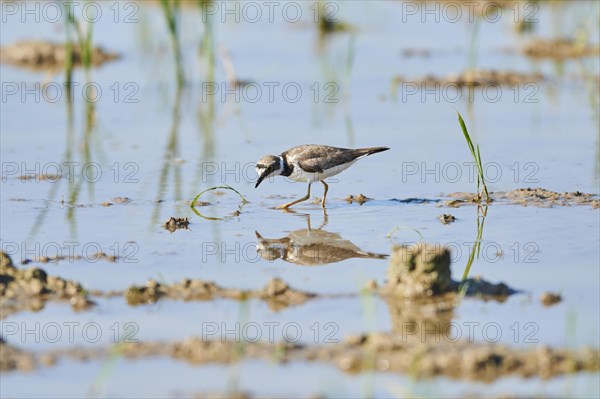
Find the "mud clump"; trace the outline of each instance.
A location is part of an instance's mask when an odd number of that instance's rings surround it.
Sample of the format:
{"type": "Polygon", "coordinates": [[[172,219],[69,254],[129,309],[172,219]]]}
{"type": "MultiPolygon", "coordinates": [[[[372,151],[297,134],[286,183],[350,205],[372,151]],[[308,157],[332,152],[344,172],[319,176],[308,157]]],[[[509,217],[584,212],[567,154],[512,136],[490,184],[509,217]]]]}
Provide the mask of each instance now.
{"type": "Polygon", "coordinates": [[[557,59],[566,58],[574,58],[596,56],[600,53],[600,46],[577,41],[572,39],[565,38],[557,39],[544,39],[538,38],[527,43],[523,48],[523,53],[528,56],[534,58],[553,58],[557,59]]]}
{"type": "Polygon", "coordinates": [[[360,205],[362,205],[368,201],[372,200],[372,199],[367,197],[362,194],[360,194],[356,196],[352,195],[348,195],[345,199],[345,201],[351,204],[355,202],[359,204],[360,205]]]}
{"type": "Polygon", "coordinates": [[[486,281],[479,277],[475,277],[467,279],[460,283],[456,282],[457,289],[461,290],[465,289],[465,296],[476,297],[485,300],[489,300],[493,299],[503,303],[508,296],[512,295],[519,292],[502,283],[495,284],[486,281]]]}
{"type": "Polygon", "coordinates": [[[12,259],[11,259],[9,255],[4,252],[0,252],[0,268],[5,269],[3,268],[13,267],[12,259]]]}
{"type": "Polygon", "coordinates": [[[8,344],[0,336],[0,372],[13,371],[11,370],[26,371],[32,371],[35,367],[36,361],[34,355],[16,348],[8,344]]]}
{"type": "MultiPolygon", "coordinates": [[[[541,188],[521,188],[510,191],[504,192],[491,192],[490,195],[492,202],[507,202],[511,204],[526,206],[532,206],[549,208],[555,206],[590,206],[595,209],[600,206],[600,202],[595,194],[582,193],[578,191],[561,193],[541,188]]],[[[458,192],[449,194],[452,199],[444,202],[444,206],[457,207],[477,203],[472,199],[476,196],[471,193],[458,192]]]]}
{"type": "MultiPolygon", "coordinates": [[[[39,40],[25,40],[0,48],[0,61],[9,64],[37,69],[59,69],[63,67],[66,61],[67,55],[66,45],[61,43],[56,43],[39,40]]],[[[98,66],[112,60],[118,59],[119,55],[114,53],[110,53],[99,47],[93,47],[91,57],[91,65],[98,66]]],[[[72,60],[73,64],[78,66],[82,64],[82,55],[79,46],[73,46],[72,51],[72,60]]]]}
{"type": "Polygon", "coordinates": [[[451,279],[450,262],[451,255],[449,249],[442,246],[424,243],[420,243],[412,246],[396,246],[392,247],[392,253],[387,272],[387,284],[382,288],[380,293],[384,298],[389,297],[402,298],[411,300],[428,299],[438,299],[442,301],[452,300],[461,290],[469,296],[502,301],[517,291],[502,283],[498,284],[490,283],[479,278],[473,278],[458,282],[451,279]]]}
{"type": "Polygon", "coordinates": [[[132,202],[131,198],[125,197],[116,197],[111,200],[113,202],[107,201],[103,201],[105,202],[100,203],[101,206],[108,207],[112,206],[116,204],[128,204],[132,202]]]}
{"type": "MultiPolygon", "coordinates": [[[[484,300],[494,300],[502,303],[511,295],[517,292],[503,283],[494,284],[475,277],[459,282],[451,279],[450,261],[451,257],[449,249],[442,246],[425,243],[410,246],[393,246],[387,273],[387,284],[377,291],[381,297],[387,304],[392,324],[392,331],[403,339],[404,344],[436,344],[443,340],[455,342],[449,334],[452,328],[453,311],[464,295],[484,300]]],[[[353,360],[344,361],[352,369],[353,360]]]]}
{"type": "Polygon", "coordinates": [[[129,305],[152,304],[163,298],[177,299],[186,301],[195,300],[210,300],[215,298],[221,296],[224,289],[212,282],[197,280],[184,279],[180,282],[170,285],[158,283],[156,280],[149,280],[145,286],[130,286],[124,295],[129,305]]]}
{"type": "Polygon", "coordinates": [[[267,302],[267,305],[273,310],[280,310],[290,306],[299,305],[316,296],[315,294],[296,290],[292,288],[282,280],[277,278],[272,278],[261,291],[257,293],[258,297],[267,302]]]}
{"type": "Polygon", "coordinates": [[[18,177],[22,181],[36,181],[34,182],[46,181],[54,183],[62,179],[62,175],[52,174],[29,174],[25,175],[22,175],[18,177]]]}
{"type": "Polygon", "coordinates": [[[69,280],[65,280],[58,277],[50,276],[43,270],[39,268],[19,269],[13,266],[12,261],[7,254],[2,253],[2,260],[0,268],[0,309],[5,317],[9,314],[27,309],[35,311],[42,309],[47,301],[54,300],[68,300],[74,309],[79,310],[85,309],[93,305],[82,287],[79,283],[69,280]]]}
{"type": "Polygon", "coordinates": [[[128,204],[132,202],[132,199],[127,197],[116,197],[112,199],[112,202],[115,204],[128,204]]]}
{"type": "Polygon", "coordinates": [[[188,230],[189,229],[190,219],[189,217],[171,217],[164,223],[163,224],[163,228],[164,228],[172,233],[180,229],[184,230],[188,230]]]}
{"type": "MultiPolygon", "coordinates": [[[[469,193],[460,193],[465,195],[463,199],[456,199],[445,201],[443,205],[446,206],[450,207],[457,208],[464,205],[471,204],[476,204],[480,205],[481,201],[478,199],[477,195],[471,196],[471,194],[469,193]]],[[[455,194],[451,194],[452,197],[455,194]]],[[[442,205],[437,205],[440,206],[442,205]]]]}
{"type": "Polygon", "coordinates": [[[424,298],[442,294],[453,290],[450,268],[450,251],[438,245],[432,245],[423,243],[411,246],[394,246],[387,272],[387,285],[385,289],[388,293],[405,298],[424,298]]]}
{"type": "Polygon", "coordinates": [[[194,279],[185,279],[180,282],[169,285],[159,283],[154,280],[149,280],[145,286],[131,286],[124,294],[128,304],[134,306],[144,304],[152,304],[163,298],[188,301],[199,300],[211,300],[221,298],[225,298],[237,300],[245,300],[253,298],[262,299],[274,310],[279,310],[291,306],[303,304],[309,299],[315,296],[315,294],[296,290],[281,280],[276,278],[269,281],[262,290],[244,290],[222,287],[213,282],[194,279]]]}
{"type": "Polygon", "coordinates": [[[540,296],[540,300],[543,305],[547,307],[560,303],[562,301],[562,297],[560,294],[549,292],[545,292],[540,296]]]}
{"type": "Polygon", "coordinates": [[[446,225],[454,222],[456,219],[453,215],[449,214],[443,214],[438,217],[442,224],[446,225]]]}

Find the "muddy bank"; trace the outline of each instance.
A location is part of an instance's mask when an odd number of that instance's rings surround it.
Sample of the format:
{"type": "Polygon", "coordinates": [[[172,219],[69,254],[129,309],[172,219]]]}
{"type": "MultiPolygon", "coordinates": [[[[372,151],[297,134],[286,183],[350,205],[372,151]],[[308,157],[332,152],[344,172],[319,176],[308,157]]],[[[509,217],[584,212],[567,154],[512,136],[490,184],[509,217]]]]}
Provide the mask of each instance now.
{"type": "MultiPolygon", "coordinates": [[[[387,284],[380,288],[375,280],[367,289],[374,294],[381,295],[384,300],[396,301],[401,299],[455,302],[460,294],[488,300],[504,301],[508,296],[518,292],[504,284],[494,284],[478,278],[471,278],[459,283],[451,279],[450,264],[450,250],[439,245],[433,246],[423,243],[412,246],[393,246],[387,273],[387,284]]],[[[281,279],[273,277],[263,289],[249,290],[223,287],[211,281],[195,279],[187,279],[171,284],[160,283],[155,280],[148,280],[145,285],[132,285],[123,294],[128,304],[134,306],[155,303],[162,299],[189,301],[205,301],[221,299],[246,300],[251,299],[265,300],[271,309],[278,310],[291,306],[300,305],[313,298],[335,297],[337,295],[323,295],[294,289],[281,279]]],[[[104,296],[103,292],[98,292],[93,295],[104,296]]]]}
{"type": "Polygon", "coordinates": [[[38,311],[42,309],[47,301],[68,301],[75,310],[80,310],[88,308],[93,305],[83,287],[77,282],[49,275],[43,270],[39,268],[19,269],[14,266],[10,257],[4,253],[0,253],[1,258],[0,271],[0,309],[3,318],[11,314],[24,310],[38,311]]]}
{"type": "MultiPolygon", "coordinates": [[[[255,359],[285,363],[293,361],[330,363],[349,373],[357,373],[374,370],[412,375],[417,378],[446,377],[454,379],[490,382],[508,376],[547,378],[582,371],[597,372],[600,368],[599,348],[572,349],[540,347],[525,349],[487,343],[474,343],[449,335],[454,308],[464,294],[500,300],[515,292],[503,284],[492,284],[475,278],[461,283],[452,280],[450,272],[450,254],[447,248],[422,243],[414,246],[397,246],[393,248],[385,286],[379,288],[375,282],[370,285],[371,293],[383,295],[392,314],[393,332],[360,334],[348,337],[342,342],[319,345],[301,344],[286,341],[274,342],[240,342],[191,337],[183,341],[124,343],[110,347],[90,348],[83,347],[54,350],[39,354],[28,352],[4,342],[0,342],[0,366],[2,370],[30,370],[36,367],[51,366],[62,360],[81,362],[117,356],[133,359],[161,356],[179,360],[192,364],[228,364],[247,359],[255,359]],[[421,329],[406,330],[408,322],[419,325],[421,329]],[[436,339],[431,339],[432,327],[440,329],[436,339]]],[[[187,279],[171,285],[164,285],[150,279],[145,286],[133,286],[124,294],[130,304],[153,303],[162,298],[181,300],[211,300],[219,298],[243,299],[256,298],[264,300],[274,309],[303,303],[316,295],[292,289],[280,279],[272,279],[262,290],[246,290],[228,289],[211,282],[187,279]]],[[[21,273],[37,280],[51,280],[40,269],[16,270],[8,257],[2,256],[2,282],[21,273]]]]}
{"type": "MultiPolygon", "coordinates": [[[[590,206],[595,209],[600,208],[600,200],[598,196],[594,194],[584,193],[578,191],[561,193],[541,188],[521,188],[510,191],[504,192],[490,192],[490,197],[493,202],[507,203],[525,206],[545,207],[548,208],[556,206],[590,206]]],[[[469,204],[474,204],[478,203],[473,199],[477,196],[473,193],[457,192],[447,195],[452,199],[444,202],[444,206],[457,207],[469,204]]]]}
{"type": "Polygon", "coordinates": [[[574,58],[596,56],[600,55],[600,46],[565,38],[559,39],[543,39],[539,38],[531,41],[524,46],[522,50],[525,55],[534,58],[552,58],[556,59],[569,58],[574,58]]]}
{"type": "Polygon", "coordinates": [[[91,261],[96,261],[103,260],[108,262],[115,263],[119,260],[119,257],[114,255],[109,255],[104,252],[97,252],[97,253],[84,256],[76,254],[70,255],[64,255],[44,256],[36,257],[32,259],[26,258],[21,261],[21,264],[26,265],[32,263],[41,263],[45,264],[50,263],[58,263],[61,261],[68,261],[70,262],[82,260],[91,261]]]}
{"type": "MultiPolygon", "coordinates": [[[[0,308],[3,312],[3,317],[16,312],[26,310],[38,311],[43,308],[47,301],[68,300],[76,311],[85,309],[93,305],[90,297],[110,297],[123,296],[129,305],[153,304],[162,299],[189,301],[227,299],[239,300],[258,299],[265,301],[272,310],[276,311],[292,306],[302,305],[310,299],[318,297],[332,297],[294,289],[281,279],[273,278],[261,289],[250,290],[222,287],[213,282],[196,279],[187,279],[171,284],[160,283],[155,280],[149,280],[143,285],[132,285],[125,291],[87,291],[77,282],[56,277],[39,268],[21,269],[14,266],[10,257],[2,252],[2,265],[0,269],[0,308]]],[[[494,284],[478,279],[470,279],[460,283],[450,279],[450,254],[448,250],[440,246],[431,247],[423,243],[415,246],[394,247],[387,274],[387,284],[380,288],[375,281],[370,290],[390,303],[403,303],[403,306],[413,306],[416,313],[420,312],[419,307],[404,300],[425,299],[429,301],[437,301],[449,308],[453,308],[459,294],[501,301],[516,291],[503,284],[494,284]]],[[[364,254],[360,257],[376,256],[371,254],[364,254]]],[[[106,254],[97,254],[104,258],[106,254]]],[[[53,260],[49,259],[41,260],[47,262],[53,260]]],[[[378,255],[379,259],[386,255],[378,255]]]]}
{"type": "Polygon", "coordinates": [[[420,343],[408,344],[402,336],[383,333],[375,333],[348,338],[344,343],[326,348],[308,348],[309,357],[322,358],[330,358],[343,370],[354,373],[372,369],[413,375],[417,378],[444,376],[449,378],[490,382],[505,376],[535,377],[546,378],[579,371],[599,371],[600,363],[597,349],[588,348],[577,351],[559,348],[538,347],[533,349],[522,349],[490,344],[477,344],[462,342],[453,343],[443,342],[436,344],[420,343]]]}
{"type": "Polygon", "coordinates": [[[6,343],[0,335],[0,372],[4,372],[13,370],[24,371],[28,371],[33,370],[36,366],[36,357],[31,353],[19,349],[6,343]]]}
{"type": "MultiPolygon", "coordinates": [[[[56,43],[40,40],[24,40],[0,48],[0,62],[38,70],[51,69],[60,69],[64,67],[67,57],[67,52],[66,45],[61,43],[56,43]]],[[[95,47],[92,49],[91,60],[92,66],[99,66],[109,61],[120,58],[118,54],[105,51],[100,47],[95,47]]],[[[82,55],[79,46],[74,45],[72,49],[72,61],[74,65],[79,66],[82,64],[82,55]]]]}
{"type": "Polygon", "coordinates": [[[258,359],[283,363],[294,361],[330,363],[349,373],[356,373],[373,370],[406,374],[419,378],[426,378],[442,376],[454,379],[489,382],[508,376],[548,378],[581,371],[596,372],[600,370],[600,361],[597,347],[574,350],[563,348],[537,347],[530,349],[514,348],[493,344],[476,344],[464,342],[416,343],[407,342],[400,334],[372,333],[349,337],[344,342],[324,345],[308,345],[288,343],[247,342],[241,343],[192,337],[182,341],[130,343],[100,349],[86,348],[73,348],[51,351],[41,354],[26,353],[5,343],[1,344],[3,370],[14,370],[23,367],[51,366],[62,360],[82,361],[101,360],[109,356],[119,355],[129,359],[140,359],[159,356],[180,360],[194,365],[218,363],[223,364],[235,363],[243,359],[258,359]]]}
{"type": "Polygon", "coordinates": [[[544,81],[545,77],[539,73],[525,73],[513,71],[485,70],[480,70],[479,69],[466,71],[461,73],[448,75],[447,77],[442,77],[431,75],[427,75],[423,77],[411,79],[407,79],[401,76],[395,77],[393,81],[396,86],[403,84],[416,84],[425,86],[429,88],[440,86],[455,86],[459,88],[496,85],[505,85],[524,84],[544,81]]]}
{"type": "Polygon", "coordinates": [[[225,298],[237,300],[260,299],[266,302],[271,310],[280,310],[290,306],[300,305],[312,298],[316,297],[316,294],[297,290],[292,288],[285,282],[277,278],[272,278],[262,290],[244,290],[221,287],[213,282],[194,279],[185,279],[178,283],[170,284],[162,284],[150,279],[145,286],[131,286],[124,294],[129,305],[151,304],[163,298],[188,301],[195,300],[212,300],[225,298]]]}

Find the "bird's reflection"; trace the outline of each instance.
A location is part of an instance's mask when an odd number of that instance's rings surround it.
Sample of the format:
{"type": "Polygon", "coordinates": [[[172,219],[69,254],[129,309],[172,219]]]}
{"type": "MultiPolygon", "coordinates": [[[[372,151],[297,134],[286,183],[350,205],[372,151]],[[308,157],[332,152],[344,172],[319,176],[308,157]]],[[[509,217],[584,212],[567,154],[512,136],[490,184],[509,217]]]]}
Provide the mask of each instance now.
{"type": "MultiPolygon", "coordinates": [[[[310,215],[306,214],[299,214],[307,220],[307,228],[293,231],[284,237],[275,239],[264,238],[258,231],[255,232],[257,239],[257,252],[265,260],[272,261],[279,259],[302,266],[315,266],[335,263],[352,258],[386,259],[387,255],[368,252],[362,250],[350,241],[344,239],[338,234],[323,230],[328,220],[326,212],[324,210],[324,219],[320,227],[316,229],[311,228],[310,215]]],[[[292,210],[287,212],[294,213],[292,210]]]]}

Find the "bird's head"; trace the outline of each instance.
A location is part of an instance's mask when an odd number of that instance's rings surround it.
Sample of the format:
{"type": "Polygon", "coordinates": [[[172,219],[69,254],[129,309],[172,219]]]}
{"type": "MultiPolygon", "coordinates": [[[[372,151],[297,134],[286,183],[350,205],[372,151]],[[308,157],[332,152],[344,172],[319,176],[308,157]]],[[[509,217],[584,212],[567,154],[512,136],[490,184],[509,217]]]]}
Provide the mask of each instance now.
{"type": "Polygon", "coordinates": [[[264,259],[268,261],[272,262],[277,259],[285,259],[287,250],[290,244],[290,240],[285,237],[281,239],[264,239],[256,230],[255,234],[258,240],[257,245],[257,253],[264,259]]]}
{"type": "Polygon", "coordinates": [[[256,164],[256,170],[258,177],[255,188],[266,178],[273,176],[280,175],[283,171],[284,167],[283,162],[283,158],[280,156],[271,155],[267,155],[258,160],[256,164]]]}

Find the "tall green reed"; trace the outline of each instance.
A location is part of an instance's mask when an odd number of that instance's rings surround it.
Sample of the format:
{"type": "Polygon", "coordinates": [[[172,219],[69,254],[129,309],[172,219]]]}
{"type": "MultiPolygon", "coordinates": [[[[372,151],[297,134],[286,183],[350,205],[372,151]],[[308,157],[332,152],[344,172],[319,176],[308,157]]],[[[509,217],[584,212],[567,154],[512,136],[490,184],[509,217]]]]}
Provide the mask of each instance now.
{"type": "Polygon", "coordinates": [[[179,13],[180,14],[180,0],[161,0],[161,6],[166,23],[173,51],[176,73],[176,77],[178,86],[183,86],[185,82],[185,78],[182,60],[182,55],[179,35],[180,23],[179,13]]]}
{"type": "Polygon", "coordinates": [[[481,159],[480,149],[478,144],[474,146],[473,142],[468,132],[467,128],[463,119],[460,113],[458,113],[458,120],[470,151],[474,159],[477,169],[478,173],[477,178],[477,194],[476,201],[481,202],[482,198],[485,197],[485,201],[489,203],[490,202],[490,198],[486,183],[485,182],[483,170],[483,165],[481,159]]]}

